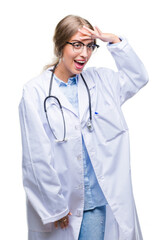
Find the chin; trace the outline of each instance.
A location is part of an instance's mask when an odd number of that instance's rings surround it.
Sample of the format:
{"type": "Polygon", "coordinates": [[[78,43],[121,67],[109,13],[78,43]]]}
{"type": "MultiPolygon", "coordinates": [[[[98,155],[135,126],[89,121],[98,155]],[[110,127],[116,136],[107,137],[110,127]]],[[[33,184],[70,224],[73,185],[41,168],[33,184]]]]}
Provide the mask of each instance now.
{"type": "Polygon", "coordinates": [[[81,70],[74,70],[72,74],[72,76],[79,74],[83,71],[83,69],[81,70]]]}

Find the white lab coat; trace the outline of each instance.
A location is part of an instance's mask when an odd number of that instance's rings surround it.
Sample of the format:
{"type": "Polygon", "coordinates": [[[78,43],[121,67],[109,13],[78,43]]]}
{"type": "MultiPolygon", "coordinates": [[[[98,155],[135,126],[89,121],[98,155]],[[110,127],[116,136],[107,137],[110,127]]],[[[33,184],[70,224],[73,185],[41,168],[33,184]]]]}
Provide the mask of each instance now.
{"type": "MultiPolygon", "coordinates": [[[[68,141],[64,143],[56,143],[56,142],[48,126],[43,106],[44,100],[48,94],[51,72],[49,69],[43,72],[42,74],[25,84],[23,92],[23,96],[19,106],[21,128],[22,136],[23,158],[23,182],[27,198],[27,212],[29,235],[29,240],[77,240],[79,233],[83,214],[84,202],[84,180],[82,150],[82,134],[95,172],[99,183],[108,202],[107,209],[105,236],[105,240],[142,240],[142,237],[138,221],[133,195],[131,181],[131,170],[129,156],[129,135],[128,128],[121,110],[121,105],[147,83],[148,77],[144,66],[128,43],[125,38],[120,43],[107,46],[115,60],[118,68],[118,72],[104,68],[89,68],[83,71],[83,75],[87,83],[91,96],[91,100],[94,131],[90,132],[86,127],[86,123],[89,117],[88,100],[88,96],[86,88],[80,75],[78,81],[79,117],[72,106],[56,84],[57,83],[53,82],[52,95],[56,95],[62,104],[66,123],[67,132],[66,134],[68,141]],[[64,230],[55,228],[53,223],[66,215],[71,211],[70,222],[68,228],[64,230]]],[[[63,132],[62,123],[62,117],[54,103],[50,101],[47,106],[52,124],[52,128],[57,137],[62,138],[63,132]]]]}

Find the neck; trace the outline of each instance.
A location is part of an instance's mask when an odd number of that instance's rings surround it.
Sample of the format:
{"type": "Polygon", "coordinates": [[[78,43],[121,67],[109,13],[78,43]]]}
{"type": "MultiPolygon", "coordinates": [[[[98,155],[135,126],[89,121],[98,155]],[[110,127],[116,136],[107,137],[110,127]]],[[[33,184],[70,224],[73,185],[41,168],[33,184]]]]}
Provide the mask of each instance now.
{"type": "Polygon", "coordinates": [[[69,78],[73,76],[68,72],[68,71],[63,68],[62,67],[60,63],[59,63],[56,68],[54,72],[54,73],[58,78],[66,83],[67,83],[69,78]]]}

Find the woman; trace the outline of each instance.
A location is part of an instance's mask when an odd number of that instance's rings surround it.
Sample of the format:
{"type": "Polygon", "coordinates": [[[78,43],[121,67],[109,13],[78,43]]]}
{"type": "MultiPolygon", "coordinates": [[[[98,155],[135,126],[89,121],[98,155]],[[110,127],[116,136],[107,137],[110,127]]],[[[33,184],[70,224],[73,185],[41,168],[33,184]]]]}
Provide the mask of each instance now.
{"type": "Polygon", "coordinates": [[[69,15],[60,21],[55,29],[54,42],[54,51],[57,58],[53,65],[49,67],[39,76],[25,84],[22,99],[19,107],[23,150],[23,181],[27,199],[27,209],[29,233],[29,240],[95,240],[143,240],[139,225],[132,191],[129,155],[129,138],[128,129],[121,110],[121,105],[147,83],[148,76],[142,63],[128,43],[126,39],[120,38],[114,34],[101,32],[98,27],[94,27],[86,20],[77,16],[69,15]],[[95,49],[99,47],[96,43],[96,38],[107,43],[107,47],[114,58],[118,68],[118,72],[104,68],[90,68],[83,70],[95,49]]]}

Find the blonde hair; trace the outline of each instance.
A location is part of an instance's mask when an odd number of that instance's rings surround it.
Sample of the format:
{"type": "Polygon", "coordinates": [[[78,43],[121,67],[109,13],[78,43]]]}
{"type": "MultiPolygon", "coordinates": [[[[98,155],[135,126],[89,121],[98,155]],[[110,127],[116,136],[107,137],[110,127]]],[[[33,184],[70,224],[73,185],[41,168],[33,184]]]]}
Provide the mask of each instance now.
{"type": "MultiPolygon", "coordinates": [[[[84,24],[86,26],[93,30],[93,26],[85,19],[79,16],[73,15],[69,15],[65,17],[64,17],[56,26],[53,38],[54,48],[54,52],[55,58],[52,63],[46,66],[45,65],[45,69],[49,67],[53,66],[58,63],[60,59],[62,56],[62,51],[67,41],[69,41],[73,35],[77,33],[78,29],[83,27],[84,24]]],[[[96,41],[95,42],[96,44],[96,41]]]]}

